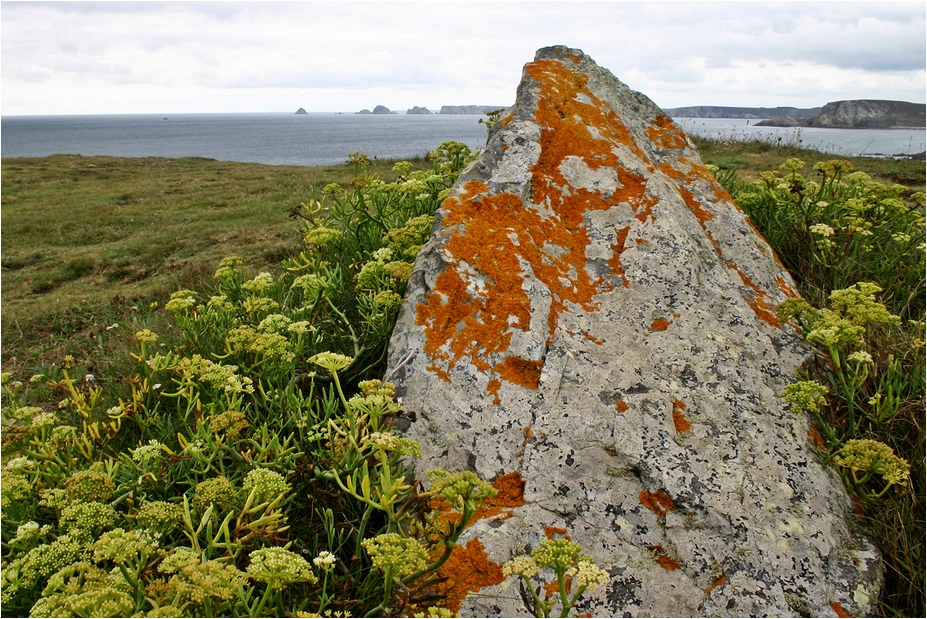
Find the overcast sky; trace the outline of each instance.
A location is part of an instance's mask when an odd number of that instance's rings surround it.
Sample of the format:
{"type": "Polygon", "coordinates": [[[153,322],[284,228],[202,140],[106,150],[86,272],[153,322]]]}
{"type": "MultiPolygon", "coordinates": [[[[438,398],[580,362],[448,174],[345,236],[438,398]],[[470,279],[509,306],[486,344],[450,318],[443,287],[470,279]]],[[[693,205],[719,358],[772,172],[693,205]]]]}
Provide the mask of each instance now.
{"type": "Polygon", "coordinates": [[[925,2],[907,2],[445,2],[2,2],[0,110],[3,115],[34,114],[229,112],[355,111],[381,104],[399,111],[418,105],[435,110],[446,104],[511,105],[523,67],[540,47],[557,44],[580,48],[633,89],[643,92],[662,107],[701,105],[814,107],[833,100],[873,98],[925,102],[925,2]]]}

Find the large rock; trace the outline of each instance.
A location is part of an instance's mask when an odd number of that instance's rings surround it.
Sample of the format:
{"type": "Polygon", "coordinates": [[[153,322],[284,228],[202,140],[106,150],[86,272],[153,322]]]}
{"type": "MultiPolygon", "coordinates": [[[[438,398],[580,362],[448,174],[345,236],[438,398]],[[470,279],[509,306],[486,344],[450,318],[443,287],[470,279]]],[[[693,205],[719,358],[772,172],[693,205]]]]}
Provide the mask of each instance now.
{"type": "Polygon", "coordinates": [[[494,126],[485,151],[463,174],[439,212],[432,238],[419,255],[391,344],[390,371],[414,420],[403,431],[423,444],[419,473],[432,469],[473,470],[507,492],[469,531],[452,560],[451,585],[468,569],[476,573],[460,612],[474,616],[525,615],[517,591],[502,583],[498,566],[558,531],[573,537],[612,577],[577,610],[598,616],[805,615],[865,614],[878,591],[879,559],[871,544],[857,535],[847,518],[852,506],[838,477],[820,462],[810,442],[808,421],[791,413],[779,396],[809,353],[777,319],[773,307],[794,292],[792,282],[766,243],[705,167],[687,136],[645,96],[631,90],[577,49],[543,48],[525,68],[514,107],[494,126]]]}

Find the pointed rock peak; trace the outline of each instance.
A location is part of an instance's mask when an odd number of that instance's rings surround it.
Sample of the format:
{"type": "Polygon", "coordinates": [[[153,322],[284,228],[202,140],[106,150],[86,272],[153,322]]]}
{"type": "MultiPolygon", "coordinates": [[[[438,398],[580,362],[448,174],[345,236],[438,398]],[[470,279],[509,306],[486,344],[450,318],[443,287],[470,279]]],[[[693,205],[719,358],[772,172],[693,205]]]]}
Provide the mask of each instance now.
{"type": "MultiPolygon", "coordinates": [[[[500,564],[525,552],[553,530],[570,536],[611,575],[608,584],[584,596],[593,615],[829,615],[836,604],[851,614],[866,614],[878,588],[878,557],[871,544],[853,535],[845,517],[851,506],[840,480],[821,465],[808,441],[808,420],[791,414],[779,396],[810,352],[775,317],[774,306],[795,293],[792,282],[767,244],[703,164],[688,137],[652,101],[630,89],[579,50],[549,46],[525,67],[514,105],[493,125],[485,151],[463,174],[438,213],[432,237],[419,256],[391,343],[389,370],[416,419],[403,432],[422,443],[421,469],[474,470],[487,480],[522,479],[520,500],[509,510],[477,522],[461,543],[480,547],[481,561],[500,564]]],[[[464,615],[513,616],[524,612],[520,602],[497,579],[481,580],[475,595],[459,601],[464,615]]]]}

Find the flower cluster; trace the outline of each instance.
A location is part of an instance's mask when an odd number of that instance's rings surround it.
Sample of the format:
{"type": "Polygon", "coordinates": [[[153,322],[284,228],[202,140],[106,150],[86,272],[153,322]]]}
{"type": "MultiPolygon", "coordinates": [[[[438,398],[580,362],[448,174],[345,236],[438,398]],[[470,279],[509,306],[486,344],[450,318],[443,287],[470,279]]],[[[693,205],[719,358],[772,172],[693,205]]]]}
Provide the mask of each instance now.
{"type": "Polygon", "coordinates": [[[533,550],[531,555],[536,564],[541,568],[548,567],[557,570],[565,570],[571,567],[582,549],[580,544],[564,538],[542,540],[537,548],[533,550]]]}
{"type": "Polygon", "coordinates": [[[243,325],[229,331],[227,338],[227,344],[230,350],[235,353],[250,353],[261,359],[281,363],[289,363],[295,358],[295,354],[291,351],[288,339],[284,336],[270,330],[266,331],[257,330],[250,326],[243,325]]]}
{"type": "Polygon", "coordinates": [[[815,381],[801,381],[789,385],[784,389],[781,395],[786,402],[792,405],[792,411],[797,414],[801,412],[818,412],[826,403],[825,397],[828,393],[828,389],[823,385],[815,381]]]}
{"type": "Polygon", "coordinates": [[[217,437],[223,436],[230,441],[235,441],[250,426],[243,412],[231,411],[226,411],[221,413],[210,415],[208,423],[210,431],[217,437]]]}
{"type": "Polygon", "coordinates": [[[238,273],[237,267],[241,266],[245,262],[241,257],[233,256],[222,259],[214,275],[214,278],[224,282],[233,279],[238,273]]]}
{"type": "Polygon", "coordinates": [[[44,596],[34,605],[30,612],[30,617],[119,617],[132,615],[136,607],[132,589],[120,572],[109,573],[84,561],[64,567],[49,578],[48,584],[43,592],[44,596]]]}
{"type": "Polygon", "coordinates": [[[334,373],[350,366],[354,359],[340,353],[322,352],[310,357],[307,361],[334,373]]]}
{"type": "Polygon", "coordinates": [[[196,305],[196,292],[191,290],[183,290],[172,293],[170,299],[165,306],[166,310],[177,313],[182,313],[187,311],[196,305]]]}
{"type": "Polygon", "coordinates": [[[203,358],[200,354],[196,354],[191,357],[182,359],[177,366],[187,379],[199,381],[210,385],[227,393],[254,393],[253,381],[248,377],[243,377],[236,374],[239,366],[218,364],[203,358]]]}
{"type": "Polygon", "coordinates": [[[76,530],[80,532],[97,534],[101,531],[111,527],[115,524],[116,514],[114,509],[108,504],[94,501],[90,502],[76,502],[64,508],[59,519],[59,526],[63,529],[69,531],[76,530]]]}
{"type": "Polygon", "coordinates": [[[274,282],[273,276],[270,273],[262,272],[254,278],[243,283],[242,288],[258,295],[262,295],[269,290],[273,286],[274,282]]]}
{"type": "Polygon", "coordinates": [[[837,466],[846,468],[856,472],[879,474],[887,485],[902,484],[908,480],[910,473],[910,467],[905,460],[896,456],[891,448],[883,443],[873,440],[866,439],[862,440],[851,440],[835,454],[834,461],[837,466]]]}
{"type": "Polygon", "coordinates": [[[212,560],[204,562],[193,552],[193,557],[181,552],[183,556],[179,556],[167,565],[170,555],[160,564],[159,570],[165,574],[165,567],[175,570],[169,581],[164,597],[164,601],[175,601],[182,607],[184,603],[200,606],[208,599],[224,600],[225,601],[240,597],[241,593],[247,582],[247,576],[232,564],[212,560]]]}
{"type": "Polygon", "coordinates": [[[135,333],[135,338],[137,342],[144,343],[152,343],[158,341],[158,336],[149,329],[144,329],[135,333]]]}
{"type": "Polygon", "coordinates": [[[529,579],[539,573],[540,568],[533,558],[529,556],[520,556],[510,560],[503,565],[502,570],[504,577],[515,576],[521,576],[529,579]]]}
{"type": "Polygon", "coordinates": [[[338,230],[321,226],[308,229],[304,237],[304,241],[307,245],[322,246],[330,244],[341,238],[342,232],[338,230]]]}
{"type": "MultiPolygon", "coordinates": [[[[382,237],[382,243],[397,255],[408,260],[412,260],[416,257],[424,243],[429,239],[434,223],[434,217],[430,215],[422,215],[409,220],[401,227],[390,230],[382,237]]],[[[424,189],[424,182],[412,180],[408,182],[418,182],[422,184],[424,189]]]]}
{"type": "Polygon", "coordinates": [[[290,484],[286,482],[285,478],[277,472],[262,468],[258,468],[249,472],[243,483],[243,493],[247,496],[254,492],[254,500],[256,504],[275,501],[278,497],[287,495],[291,488],[290,484]]]}
{"type": "Polygon", "coordinates": [[[451,506],[461,512],[465,510],[471,511],[475,508],[476,504],[486,498],[497,494],[497,490],[488,483],[478,477],[475,473],[468,471],[449,473],[440,469],[436,469],[427,473],[431,479],[432,491],[451,506]]]}
{"type": "Polygon", "coordinates": [[[157,550],[159,545],[156,539],[148,532],[144,530],[138,530],[126,531],[120,527],[103,534],[93,545],[93,561],[99,563],[110,560],[119,565],[133,564],[152,556],[157,550]]]}
{"type": "Polygon", "coordinates": [[[875,300],[875,294],[882,291],[880,287],[872,283],[860,282],[848,288],[835,291],[829,296],[829,304],[832,309],[855,325],[863,326],[876,323],[887,324],[900,324],[900,319],[896,316],[891,314],[884,305],[875,300]]]}
{"type": "Polygon", "coordinates": [[[131,449],[132,459],[143,468],[146,469],[158,464],[163,454],[162,445],[159,441],[151,439],[148,443],[135,449],[131,449]]]}
{"type": "Polygon", "coordinates": [[[180,523],[183,517],[183,508],[179,505],[174,504],[162,501],[145,502],[139,509],[135,517],[139,525],[144,528],[161,535],[164,535],[173,531],[180,523]]]}
{"type": "Polygon", "coordinates": [[[398,294],[392,291],[380,291],[374,296],[373,301],[374,306],[381,309],[392,309],[400,306],[402,302],[402,297],[398,294]]]}
{"type": "Polygon", "coordinates": [[[348,402],[348,408],[352,411],[359,415],[367,414],[373,417],[379,417],[385,415],[399,413],[403,408],[389,396],[380,394],[372,394],[370,395],[357,395],[352,397],[348,402]]]}
{"type": "Polygon", "coordinates": [[[65,482],[65,489],[69,500],[73,502],[79,502],[108,501],[115,489],[115,484],[106,473],[92,469],[75,472],[65,482]]]}
{"type": "Polygon", "coordinates": [[[401,457],[421,457],[421,445],[415,440],[410,438],[400,437],[390,432],[375,432],[366,436],[364,440],[364,444],[379,450],[390,451],[401,457]]]}
{"type": "Polygon", "coordinates": [[[37,546],[21,557],[5,565],[2,574],[3,585],[0,589],[0,598],[4,602],[9,602],[21,591],[28,591],[34,588],[37,583],[48,578],[59,570],[84,558],[87,554],[88,538],[81,535],[65,534],[60,536],[50,544],[44,544],[37,546]]]}
{"type": "Polygon", "coordinates": [[[331,286],[330,280],[315,273],[298,276],[291,285],[291,289],[295,288],[302,289],[306,295],[314,295],[326,289],[331,286]]]}
{"type": "Polygon", "coordinates": [[[377,379],[373,379],[371,380],[361,381],[358,383],[358,387],[365,396],[376,395],[381,395],[392,398],[395,396],[395,385],[390,382],[383,382],[377,379]]]}
{"type": "Polygon", "coordinates": [[[396,533],[386,533],[361,542],[375,566],[385,574],[402,577],[424,569],[427,565],[428,553],[425,547],[416,539],[402,536],[396,533]]]}
{"type": "Polygon", "coordinates": [[[330,571],[333,567],[336,561],[336,556],[328,551],[321,551],[318,556],[313,559],[313,564],[324,571],[330,571]]]}
{"type": "Polygon", "coordinates": [[[576,566],[567,572],[568,575],[572,576],[576,587],[593,591],[608,582],[610,576],[608,572],[597,566],[591,558],[587,556],[580,556],[577,561],[576,566]]]}
{"type": "Polygon", "coordinates": [[[263,319],[257,326],[257,331],[264,333],[279,333],[287,329],[287,328],[292,322],[289,318],[281,314],[270,314],[263,319]]]}
{"type": "Polygon", "coordinates": [[[280,308],[280,304],[272,298],[266,297],[250,297],[241,304],[244,311],[250,314],[260,315],[276,311],[280,308]]]}
{"type": "Polygon", "coordinates": [[[313,572],[310,565],[302,556],[280,547],[271,547],[253,551],[250,556],[250,563],[246,570],[249,577],[255,580],[266,583],[272,590],[279,591],[294,582],[306,582],[313,584],[317,582],[317,578],[313,572]]]}
{"type": "Polygon", "coordinates": [[[193,504],[196,509],[201,512],[205,511],[211,505],[215,504],[220,510],[227,511],[237,506],[239,498],[239,492],[226,477],[221,476],[206,480],[197,484],[194,491],[193,504]]]}

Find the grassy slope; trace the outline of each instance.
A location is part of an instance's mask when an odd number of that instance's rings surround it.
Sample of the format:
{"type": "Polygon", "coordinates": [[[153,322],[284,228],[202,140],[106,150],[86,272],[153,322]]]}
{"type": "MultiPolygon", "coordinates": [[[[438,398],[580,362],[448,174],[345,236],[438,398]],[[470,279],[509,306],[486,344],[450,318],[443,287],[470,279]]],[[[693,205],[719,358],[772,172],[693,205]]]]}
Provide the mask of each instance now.
{"type": "MultiPolygon", "coordinates": [[[[350,183],[353,166],[294,167],[225,162],[206,159],[121,158],[62,155],[45,158],[3,159],[2,170],[2,339],[4,368],[56,345],[56,341],[73,333],[94,331],[133,305],[163,302],[172,290],[212,274],[218,261],[229,255],[241,255],[253,268],[272,267],[298,246],[298,227],[289,216],[290,210],[311,199],[321,199],[323,187],[330,182],[350,183]]],[[[369,171],[389,181],[396,177],[389,162],[374,161],[369,171]]]]}

